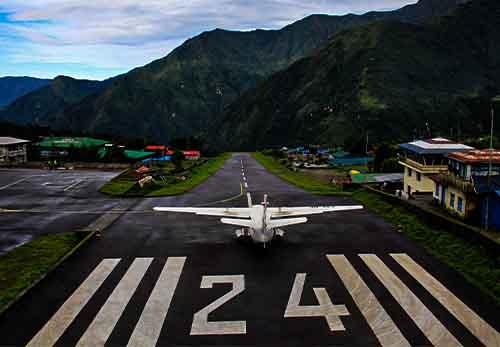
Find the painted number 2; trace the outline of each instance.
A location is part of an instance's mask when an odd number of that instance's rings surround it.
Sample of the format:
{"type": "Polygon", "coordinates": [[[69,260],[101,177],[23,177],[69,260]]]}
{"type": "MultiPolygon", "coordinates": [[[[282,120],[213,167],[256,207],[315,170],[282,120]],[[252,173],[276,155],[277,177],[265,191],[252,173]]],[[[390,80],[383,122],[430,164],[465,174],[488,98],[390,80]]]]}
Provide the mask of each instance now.
{"type": "Polygon", "coordinates": [[[246,321],[228,321],[208,322],[208,315],[215,310],[245,290],[245,286],[244,279],[244,275],[228,275],[226,276],[203,276],[200,288],[212,288],[213,284],[224,283],[232,283],[232,290],[196,313],[194,314],[190,335],[214,335],[237,334],[246,334],[246,321]]]}
{"type": "Polygon", "coordinates": [[[331,331],[344,331],[345,329],[340,317],[350,315],[345,305],[333,305],[325,288],[313,288],[316,297],[320,305],[302,306],[300,304],[300,300],[303,291],[306,275],[307,274],[301,273],[296,275],[288,303],[284,315],[285,318],[296,317],[325,317],[326,320],[331,331]]]}

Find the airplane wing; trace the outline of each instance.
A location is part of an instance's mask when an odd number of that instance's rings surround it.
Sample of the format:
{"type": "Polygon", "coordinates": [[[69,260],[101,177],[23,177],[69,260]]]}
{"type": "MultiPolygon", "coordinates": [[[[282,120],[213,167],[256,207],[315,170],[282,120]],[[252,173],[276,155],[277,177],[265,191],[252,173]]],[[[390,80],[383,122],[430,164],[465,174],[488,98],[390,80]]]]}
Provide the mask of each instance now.
{"type": "Polygon", "coordinates": [[[155,211],[168,212],[191,213],[198,215],[215,216],[229,217],[250,218],[249,208],[213,208],[191,207],[155,207],[153,208],[155,211]]]}
{"type": "Polygon", "coordinates": [[[354,210],[363,209],[363,206],[359,205],[355,205],[351,206],[340,206],[306,207],[268,207],[267,211],[271,213],[271,218],[275,218],[297,216],[302,216],[307,215],[320,214],[328,212],[333,212],[354,210]]]}

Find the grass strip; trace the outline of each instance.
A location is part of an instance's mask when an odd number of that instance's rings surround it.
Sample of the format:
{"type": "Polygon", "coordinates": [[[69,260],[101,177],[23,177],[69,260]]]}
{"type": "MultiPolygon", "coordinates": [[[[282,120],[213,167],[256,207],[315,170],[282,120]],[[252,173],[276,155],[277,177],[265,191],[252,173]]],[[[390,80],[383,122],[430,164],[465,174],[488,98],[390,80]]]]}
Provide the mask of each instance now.
{"type": "Polygon", "coordinates": [[[483,247],[472,243],[444,230],[438,230],[421,221],[418,216],[408,211],[403,207],[387,202],[375,193],[365,190],[359,190],[353,193],[353,198],[372,210],[394,226],[398,228],[410,239],[421,245],[431,254],[458,272],[484,293],[490,296],[500,303],[500,255],[494,256],[483,247]]]}
{"type": "Polygon", "coordinates": [[[226,160],[230,158],[231,153],[224,153],[216,157],[208,158],[202,165],[191,165],[187,170],[189,173],[184,181],[177,181],[172,183],[154,182],[147,184],[141,189],[135,179],[126,171],[107,182],[99,189],[100,192],[115,197],[156,197],[176,195],[182,194],[196,187],[218,171],[222,166],[226,160]]]}
{"type": "Polygon", "coordinates": [[[264,154],[260,152],[251,153],[254,159],[255,159],[270,172],[284,180],[298,187],[308,191],[314,194],[321,195],[351,196],[351,192],[342,191],[341,186],[321,182],[313,179],[306,174],[299,172],[292,171],[280,163],[278,159],[264,154]]]}
{"type": "Polygon", "coordinates": [[[0,312],[3,312],[9,304],[29,288],[49,271],[54,266],[77,246],[82,242],[82,234],[75,232],[69,232],[67,233],[58,233],[43,235],[1,256],[0,257],[0,312]]]}
{"type": "Polygon", "coordinates": [[[231,158],[231,153],[225,153],[216,157],[208,159],[207,162],[200,166],[193,167],[193,168],[188,179],[174,184],[167,184],[162,186],[158,189],[152,191],[146,194],[147,197],[156,197],[182,194],[201,184],[220,169],[227,159],[231,158]]]}

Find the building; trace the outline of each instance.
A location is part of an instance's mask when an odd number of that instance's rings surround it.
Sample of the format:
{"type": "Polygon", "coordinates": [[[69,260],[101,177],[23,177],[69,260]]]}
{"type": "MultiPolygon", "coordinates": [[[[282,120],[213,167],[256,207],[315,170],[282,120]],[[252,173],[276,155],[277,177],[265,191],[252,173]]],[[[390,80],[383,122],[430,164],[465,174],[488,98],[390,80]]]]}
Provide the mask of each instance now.
{"type": "Polygon", "coordinates": [[[73,155],[80,157],[79,153],[85,157],[85,151],[94,151],[96,152],[93,159],[97,158],[97,153],[99,149],[111,143],[107,141],[98,139],[85,137],[45,137],[38,145],[40,152],[40,156],[42,159],[53,158],[67,158],[73,155]]]}
{"type": "Polygon", "coordinates": [[[487,223],[488,229],[493,229],[500,230],[500,175],[492,176],[489,180],[487,176],[482,175],[473,177],[476,194],[477,192],[479,199],[478,207],[481,226],[485,227],[487,223]]]}
{"type": "Polygon", "coordinates": [[[435,183],[434,198],[440,205],[464,218],[476,218],[477,210],[481,203],[481,194],[486,194],[483,181],[488,177],[490,156],[492,164],[492,176],[497,177],[500,173],[500,151],[480,150],[472,150],[465,152],[454,152],[447,155],[448,161],[448,172],[435,175],[432,179],[435,183]]]}
{"type": "Polygon", "coordinates": [[[472,147],[450,141],[450,140],[442,138],[434,138],[426,140],[420,140],[408,143],[401,144],[399,147],[403,150],[403,156],[398,163],[404,167],[404,192],[409,196],[416,193],[433,193],[435,190],[435,184],[431,177],[438,174],[448,172],[448,159],[446,155],[452,152],[460,152],[469,151],[473,149],[472,147]]]}
{"type": "Polygon", "coordinates": [[[0,165],[5,165],[25,163],[27,160],[27,144],[31,141],[10,137],[0,137],[0,165]]]}

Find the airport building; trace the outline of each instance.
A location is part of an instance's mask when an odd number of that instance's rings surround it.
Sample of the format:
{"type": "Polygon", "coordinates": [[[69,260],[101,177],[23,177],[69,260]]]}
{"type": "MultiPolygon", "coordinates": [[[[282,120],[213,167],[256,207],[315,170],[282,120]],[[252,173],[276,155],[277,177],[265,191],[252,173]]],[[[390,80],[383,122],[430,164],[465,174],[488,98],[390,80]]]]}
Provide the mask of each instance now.
{"type": "Polygon", "coordinates": [[[435,138],[426,140],[420,140],[408,143],[401,144],[399,147],[403,150],[403,157],[398,163],[404,167],[404,191],[409,197],[416,193],[433,193],[435,190],[435,184],[431,177],[439,174],[448,172],[448,159],[446,155],[453,152],[460,152],[469,151],[475,148],[442,138],[435,138]]]}
{"type": "Polygon", "coordinates": [[[42,159],[47,158],[66,158],[70,157],[74,154],[81,154],[86,151],[91,151],[96,152],[107,144],[109,144],[109,141],[86,137],[45,137],[38,145],[40,152],[40,156],[42,159]]]}
{"type": "Polygon", "coordinates": [[[500,151],[492,150],[472,150],[465,152],[455,152],[447,155],[448,161],[448,172],[439,174],[431,177],[435,184],[434,193],[434,198],[440,205],[464,218],[474,218],[483,203],[484,197],[490,193],[494,195],[499,188],[494,189],[487,186],[490,158],[491,160],[491,175],[496,183],[500,174],[500,151]]]}
{"type": "Polygon", "coordinates": [[[27,160],[27,144],[31,141],[10,137],[0,137],[0,165],[5,165],[25,163],[27,160]]]}

